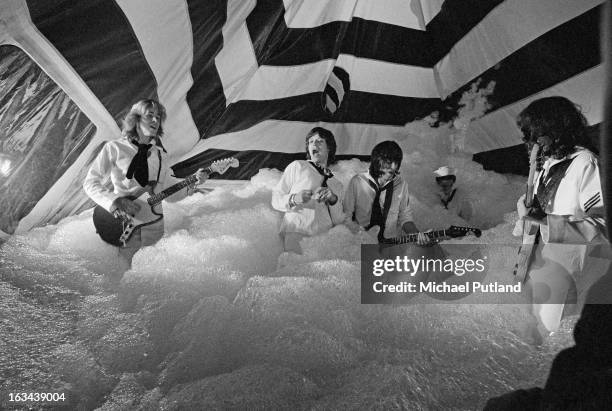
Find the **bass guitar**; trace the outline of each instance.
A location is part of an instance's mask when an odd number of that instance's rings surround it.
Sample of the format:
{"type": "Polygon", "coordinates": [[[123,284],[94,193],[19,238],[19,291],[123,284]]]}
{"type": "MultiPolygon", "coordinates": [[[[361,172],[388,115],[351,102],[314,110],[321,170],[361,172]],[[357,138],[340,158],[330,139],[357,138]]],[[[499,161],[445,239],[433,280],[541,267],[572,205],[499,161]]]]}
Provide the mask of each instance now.
{"type": "MultiPolygon", "coordinates": [[[[93,222],[97,232],[104,241],[115,246],[124,247],[133,233],[137,228],[152,224],[162,219],[163,215],[161,211],[158,207],[162,200],[197,181],[196,175],[192,175],[158,193],[154,193],[153,189],[149,186],[144,187],[139,191],[133,195],[124,197],[131,200],[140,206],[139,211],[133,215],[117,212],[112,213],[100,206],[95,207],[93,214],[93,222]]],[[[214,173],[223,174],[230,168],[236,168],[240,164],[236,158],[226,158],[212,163],[206,170],[209,175],[214,173]]]]}
{"type": "MultiPolygon", "coordinates": [[[[534,249],[539,226],[537,223],[527,219],[523,219],[522,242],[518,252],[517,261],[514,270],[514,274],[517,280],[523,282],[526,280],[527,271],[534,249]]],[[[540,146],[534,143],[530,155],[530,165],[525,198],[525,205],[528,209],[533,206],[534,196],[534,181],[537,170],[538,158],[540,154],[540,146]]]]}

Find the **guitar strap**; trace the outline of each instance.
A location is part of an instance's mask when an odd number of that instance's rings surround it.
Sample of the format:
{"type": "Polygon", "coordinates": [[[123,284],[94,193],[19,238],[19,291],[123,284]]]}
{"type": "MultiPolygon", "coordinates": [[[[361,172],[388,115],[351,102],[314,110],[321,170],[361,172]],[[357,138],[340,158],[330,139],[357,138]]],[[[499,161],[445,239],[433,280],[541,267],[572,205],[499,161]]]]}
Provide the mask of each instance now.
{"type": "Polygon", "coordinates": [[[542,173],[536,194],[536,198],[543,211],[550,211],[554,205],[554,200],[561,181],[565,175],[567,170],[573,161],[573,157],[572,159],[567,159],[551,166],[546,176],[542,173]]]}

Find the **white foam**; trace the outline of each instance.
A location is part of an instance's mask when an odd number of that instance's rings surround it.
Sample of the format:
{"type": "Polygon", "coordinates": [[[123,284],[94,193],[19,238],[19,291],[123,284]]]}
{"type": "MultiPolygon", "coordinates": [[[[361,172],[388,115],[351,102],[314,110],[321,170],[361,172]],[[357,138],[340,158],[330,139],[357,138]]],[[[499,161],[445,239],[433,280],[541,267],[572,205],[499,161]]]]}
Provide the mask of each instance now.
{"type": "MultiPolygon", "coordinates": [[[[543,378],[554,349],[547,354],[535,353],[512,334],[527,320],[525,310],[516,305],[443,305],[371,306],[359,304],[361,243],[376,242],[363,233],[353,234],[344,225],[303,241],[303,255],[282,252],[278,231],[281,214],[270,207],[271,191],[281,175],[278,170],[263,169],[243,186],[218,187],[206,194],[197,194],[176,203],[165,203],[165,235],[156,245],[142,249],[135,255],[132,269],[123,276],[117,299],[105,300],[97,280],[117,274],[117,249],[102,242],[94,232],[90,211],[9,239],[0,249],[3,265],[3,281],[18,285],[17,277],[29,279],[25,287],[49,283],[73,290],[86,290],[105,304],[82,304],[79,334],[71,342],[74,346],[60,370],[72,366],[70,361],[80,362],[79,371],[95,357],[102,368],[113,358],[112,346],[121,349],[120,355],[149,355],[148,360],[129,361],[129,366],[160,370],[172,366],[191,367],[186,374],[205,380],[215,374],[238,372],[253,363],[270,364],[312,377],[315,382],[330,379],[338,388],[321,398],[308,397],[323,408],[360,403],[383,395],[402,374],[399,369],[412,368],[415,386],[404,386],[404,391],[415,394],[407,403],[468,409],[475,397],[482,406],[485,395],[520,386],[523,380],[543,378]],[[197,307],[215,306],[205,298],[223,296],[223,307],[200,325],[197,307]],[[187,330],[206,326],[206,341],[198,341],[199,332],[188,333],[181,346],[172,346],[175,330],[187,330]],[[129,345],[129,329],[137,329],[136,343],[129,345]],[[113,319],[107,331],[96,318],[113,319]],[[382,386],[373,384],[367,372],[375,372],[382,386]],[[197,351],[214,347],[203,361],[197,351]],[[325,361],[313,359],[317,354],[334,365],[326,370],[325,361]],[[525,369],[524,365],[530,361],[541,366],[525,369]],[[117,315],[120,310],[135,311],[129,315],[117,315]],[[115,345],[101,346],[111,338],[115,345]],[[481,397],[471,386],[480,386],[481,397]]],[[[467,224],[440,207],[432,171],[445,164],[458,169],[458,184],[473,195],[477,215],[469,224],[486,228],[481,239],[457,241],[519,245],[511,235],[516,200],[522,191],[524,179],[487,172],[463,153],[451,153],[450,135],[457,130],[449,126],[432,128],[426,120],[406,125],[406,134],[397,138],[405,153],[401,173],[408,183],[416,224],[421,228],[443,229],[452,224],[467,224]]],[[[510,277],[517,248],[510,246],[492,256],[489,275],[491,279],[510,277]]],[[[338,163],[332,170],[345,187],[353,174],[367,169],[368,164],[355,159],[338,163]]],[[[89,396],[96,381],[109,386],[108,373],[120,372],[122,364],[98,370],[80,394],[89,396]]],[[[163,403],[165,393],[152,390],[145,397],[148,404],[163,403]]],[[[555,348],[571,344],[569,330],[555,348]]],[[[171,384],[176,374],[166,370],[164,384],[171,384]]],[[[15,293],[6,292],[7,299],[19,299],[15,293]]],[[[53,376],[52,366],[46,372],[53,376]]]]}

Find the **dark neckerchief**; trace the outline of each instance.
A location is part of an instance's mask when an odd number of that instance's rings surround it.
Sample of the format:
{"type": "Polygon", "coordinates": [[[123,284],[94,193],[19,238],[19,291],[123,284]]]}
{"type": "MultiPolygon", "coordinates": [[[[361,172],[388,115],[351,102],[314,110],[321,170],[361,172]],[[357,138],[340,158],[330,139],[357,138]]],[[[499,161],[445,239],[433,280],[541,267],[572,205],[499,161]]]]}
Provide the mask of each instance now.
{"type": "Polygon", "coordinates": [[[132,139],[129,141],[139,149],[132,159],[127,171],[126,176],[129,180],[133,178],[143,187],[149,185],[154,186],[159,180],[162,165],[161,152],[157,150],[158,154],[159,164],[157,179],[153,182],[149,180],[148,162],[149,150],[153,144],[139,144],[136,140],[132,139]]]}
{"type": "Polygon", "coordinates": [[[129,179],[135,178],[138,183],[143,187],[147,186],[149,181],[148,170],[148,161],[147,161],[149,149],[152,147],[152,144],[141,144],[131,140],[129,141],[137,147],[137,152],[132,159],[127,171],[126,177],[129,179]]]}
{"type": "Polygon", "coordinates": [[[442,198],[441,197],[441,202],[442,202],[446,210],[447,208],[448,210],[448,205],[452,200],[455,194],[457,189],[453,189],[452,193],[451,194],[448,198],[449,199],[445,200],[442,198]]]}
{"type": "Polygon", "coordinates": [[[541,212],[546,214],[546,210],[552,210],[555,196],[561,181],[565,175],[567,170],[575,157],[573,158],[568,158],[555,164],[550,167],[545,178],[542,172],[538,186],[537,192],[535,197],[537,206],[539,206],[541,212]]]}
{"type": "Polygon", "coordinates": [[[384,234],[387,216],[390,208],[393,195],[394,185],[394,179],[387,183],[384,187],[380,188],[377,183],[366,177],[368,182],[375,192],[375,196],[373,200],[370,223],[366,228],[367,231],[374,226],[378,225],[380,229],[378,236],[379,243],[384,239],[384,234]],[[386,191],[385,199],[382,210],[380,206],[380,194],[385,191],[386,191]]]}
{"type": "Polygon", "coordinates": [[[327,182],[327,180],[333,177],[334,176],[332,172],[327,168],[322,167],[318,165],[311,161],[307,162],[312,165],[315,170],[322,176],[323,176],[323,180],[321,184],[321,187],[328,187],[327,182]]]}

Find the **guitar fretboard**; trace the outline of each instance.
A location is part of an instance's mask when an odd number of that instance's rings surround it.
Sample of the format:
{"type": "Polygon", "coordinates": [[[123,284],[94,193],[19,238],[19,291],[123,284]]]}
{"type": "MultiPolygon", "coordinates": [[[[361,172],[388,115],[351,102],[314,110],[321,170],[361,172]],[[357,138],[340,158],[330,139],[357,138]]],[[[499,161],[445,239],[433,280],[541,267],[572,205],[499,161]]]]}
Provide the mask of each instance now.
{"type": "MultiPolygon", "coordinates": [[[[150,206],[154,206],[158,204],[163,200],[171,195],[192,184],[197,181],[196,175],[191,175],[180,182],[171,186],[164,190],[159,193],[153,195],[148,198],[147,202],[150,206]]],[[[209,168],[204,169],[209,175],[213,173],[209,168]]]]}
{"type": "MultiPolygon", "coordinates": [[[[416,242],[418,238],[418,233],[413,233],[394,238],[386,239],[383,240],[383,243],[388,244],[403,244],[416,242]]],[[[424,233],[428,238],[433,239],[443,239],[447,237],[446,230],[437,230],[425,233],[424,233]]]]}

